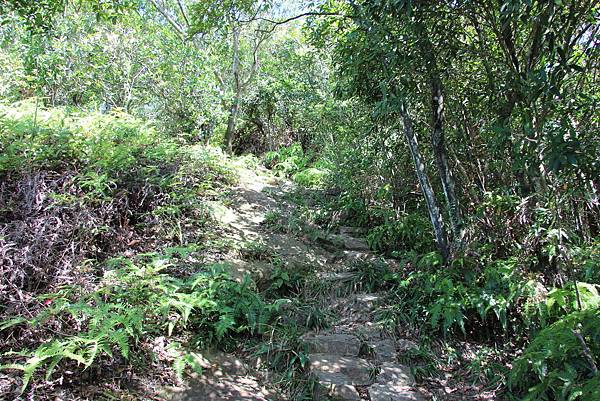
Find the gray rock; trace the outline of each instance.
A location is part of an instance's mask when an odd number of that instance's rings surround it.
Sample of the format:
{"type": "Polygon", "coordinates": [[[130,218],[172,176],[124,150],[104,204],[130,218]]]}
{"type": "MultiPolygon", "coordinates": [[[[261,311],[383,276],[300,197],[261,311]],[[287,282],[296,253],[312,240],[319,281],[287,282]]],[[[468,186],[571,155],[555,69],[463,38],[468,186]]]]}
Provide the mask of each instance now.
{"type": "Polygon", "coordinates": [[[368,322],[356,328],[357,335],[366,343],[376,342],[385,338],[384,334],[384,330],[379,326],[370,322],[368,322]]]}
{"type": "Polygon", "coordinates": [[[366,294],[356,294],[354,297],[354,302],[363,310],[371,310],[376,307],[379,300],[380,300],[380,296],[376,294],[366,294]]]}
{"type": "Polygon", "coordinates": [[[357,227],[356,227],[343,226],[339,227],[339,233],[343,235],[348,235],[352,236],[357,235],[363,235],[367,233],[367,231],[365,228],[357,227]]]}
{"type": "Polygon", "coordinates": [[[368,389],[371,401],[424,401],[420,394],[410,388],[394,386],[395,385],[379,384],[374,384],[368,389]]]}
{"type": "Polygon", "coordinates": [[[371,254],[371,253],[367,251],[345,250],[342,253],[343,257],[348,260],[360,260],[371,259],[375,257],[371,254]]]}
{"type": "Polygon", "coordinates": [[[331,235],[324,234],[319,236],[315,239],[316,243],[325,249],[330,251],[334,251],[344,247],[345,243],[343,239],[339,236],[331,235]]]}
{"type": "Polygon", "coordinates": [[[414,351],[418,350],[418,345],[414,342],[410,340],[402,339],[396,341],[396,346],[399,351],[403,352],[414,351]]]}
{"type": "Polygon", "coordinates": [[[339,237],[342,241],[344,246],[347,250],[356,251],[367,252],[371,251],[366,241],[363,239],[358,238],[346,235],[341,235],[339,237]]]}
{"type": "Polygon", "coordinates": [[[335,398],[338,398],[345,401],[360,401],[361,397],[355,387],[350,385],[335,385],[329,390],[329,395],[335,398]]]}
{"type": "Polygon", "coordinates": [[[410,387],[415,385],[415,379],[411,372],[409,367],[402,365],[390,362],[386,362],[381,365],[379,373],[375,381],[379,384],[390,384],[396,387],[410,387]]]}
{"type": "Polygon", "coordinates": [[[346,380],[338,384],[361,385],[370,385],[373,381],[373,374],[374,369],[372,365],[364,359],[353,357],[347,357],[329,354],[310,354],[309,357],[311,370],[318,377],[324,372],[327,377],[333,372],[337,378],[346,380]]]}
{"type": "Polygon", "coordinates": [[[356,277],[356,273],[351,271],[347,271],[343,272],[323,272],[319,274],[318,275],[319,278],[323,280],[335,282],[339,282],[350,281],[356,277]]]}
{"type": "Polygon", "coordinates": [[[372,349],[375,359],[382,362],[392,362],[396,360],[396,351],[395,342],[391,339],[382,339],[384,340],[374,341],[368,344],[371,349],[372,349]]]}
{"type": "Polygon", "coordinates": [[[360,342],[358,338],[352,335],[346,334],[318,334],[316,335],[311,335],[305,336],[301,339],[308,345],[309,352],[311,353],[334,354],[342,356],[358,356],[360,349],[360,342]]]}
{"type": "Polygon", "coordinates": [[[347,401],[356,401],[360,400],[360,396],[355,387],[349,384],[350,380],[347,376],[342,373],[334,373],[317,371],[316,375],[319,381],[319,386],[317,390],[315,399],[319,400],[328,396],[347,401]]]}

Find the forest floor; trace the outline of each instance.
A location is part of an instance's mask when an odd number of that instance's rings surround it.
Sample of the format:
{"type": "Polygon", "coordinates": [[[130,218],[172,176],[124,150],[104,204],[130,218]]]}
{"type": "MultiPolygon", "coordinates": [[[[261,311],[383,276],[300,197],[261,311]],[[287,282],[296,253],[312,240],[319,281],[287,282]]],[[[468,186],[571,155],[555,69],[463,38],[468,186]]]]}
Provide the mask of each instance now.
{"type": "MultiPolygon", "coordinates": [[[[314,382],[311,387],[312,397],[318,400],[328,399],[386,401],[446,400],[494,400],[493,391],[484,391],[481,385],[466,384],[467,374],[456,367],[438,371],[418,383],[413,374],[422,362],[418,334],[406,327],[391,329],[382,323],[381,312],[386,310],[389,300],[384,292],[371,288],[369,274],[378,274],[374,264],[383,263],[391,270],[400,268],[397,261],[377,256],[370,251],[360,229],[341,226],[332,233],[306,222],[294,222],[299,200],[306,206],[318,191],[301,188],[261,167],[253,169],[243,167],[238,169],[239,183],[226,194],[227,203],[216,202],[211,205],[213,215],[219,223],[221,238],[234,243],[253,244],[255,254],[250,257],[240,257],[240,253],[220,254],[216,260],[230,266],[232,277],[241,281],[247,274],[256,282],[271,280],[278,270],[285,271],[287,279],[295,273],[302,274],[307,281],[291,295],[300,307],[294,311],[312,308],[325,320],[303,334],[299,339],[306,356],[301,365],[314,382]]],[[[203,356],[203,374],[195,376],[184,385],[167,389],[166,396],[174,401],[211,400],[244,400],[261,401],[287,399],[278,392],[283,379],[272,371],[261,370],[261,359],[240,351],[236,352],[208,351],[203,356]]],[[[292,316],[291,320],[309,320],[310,316],[292,316]]]]}

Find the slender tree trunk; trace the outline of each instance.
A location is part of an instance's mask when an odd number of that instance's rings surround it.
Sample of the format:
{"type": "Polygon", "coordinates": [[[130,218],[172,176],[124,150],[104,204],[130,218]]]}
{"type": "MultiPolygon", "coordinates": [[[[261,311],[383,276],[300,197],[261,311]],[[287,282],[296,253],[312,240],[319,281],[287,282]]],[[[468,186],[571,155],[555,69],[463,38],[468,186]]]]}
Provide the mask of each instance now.
{"type": "Polygon", "coordinates": [[[403,127],[404,135],[407,141],[413,160],[417,177],[427,205],[428,211],[435,235],[437,246],[445,262],[449,255],[446,232],[444,228],[442,216],[436,202],[435,196],[428,177],[425,168],[418,146],[418,142],[413,129],[412,121],[406,109],[406,105],[402,103],[401,110],[401,114],[403,122],[403,127]]]}
{"type": "Polygon", "coordinates": [[[433,151],[438,172],[448,207],[448,211],[454,240],[460,240],[461,234],[462,219],[459,202],[455,190],[455,183],[449,166],[445,142],[445,137],[443,129],[443,123],[444,103],[442,85],[440,78],[435,74],[431,77],[432,95],[431,104],[433,115],[433,122],[432,145],[433,151]]]}
{"type": "Polygon", "coordinates": [[[461,233],[462,219],[460,209],[459,201],[456,195],[454,179],[449,165],[445,141],[445,136],[443,128],[444,114],[444,106],[443,87],[439,72],[435,53],[426,28],[421,22],[416,22],[416,30],[420,37],[419,42],[421,52],[426,62],[430,74],[429,79],[431,87],[431,102],[433,131],[431,137],[432,145],[436,166],[443,190],[448,210],[450,220],[453,239],[460,241],[461,233]]]}
{"type": "Polygon", "coordinates": [[[235,92],[233,102],[230,108],[230,114],[228,120],[227,129],[225,134],[226,150],[230,154],[232,153],[233,143],[237,119],[241,99],[242,85],[240,78],[240,73],[239,69],[240,65],[239,54],[239,40],[240,32],[238,27],[234,26],[232,31],[233,47],[232,45],[233,55],[232,72],[234,80],[234,88],[235,92]]]}
{"type": "Polygon", "coordinates": [[[227,129],[225,135],[225,140],[226,150],[230,155],[233,151],[233,144],[234,136],[239,108],[239,99],[238,94],[236,94],[232,105],[230,109],[230,113],[228,119],[227,129]]]}

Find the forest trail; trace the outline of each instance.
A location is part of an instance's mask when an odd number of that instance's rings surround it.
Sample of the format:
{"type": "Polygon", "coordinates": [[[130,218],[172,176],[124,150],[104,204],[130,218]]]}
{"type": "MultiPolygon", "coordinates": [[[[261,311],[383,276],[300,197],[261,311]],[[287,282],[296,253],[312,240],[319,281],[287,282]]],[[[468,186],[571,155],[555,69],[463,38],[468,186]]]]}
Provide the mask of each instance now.
{"type": "MultiPolygon", "coordinates": [[[[362,287],[354,268],[357,262],[377,258],[369,252],[366,241],[359,237],[355,229],[343,226],[337,234],[322,233],[319,241],[312,241],[303,235],[273,230],[264,224],[269,213],[280,215],[284,219],[289,218],[296,206],[288,200],[295,189],[291,182],[275,177],[262,167],[255,170],[240,168],[238,186],[232,189],[230,204],[213,204],[213,213],[223,228],[223,237],[233,241],[258,243],[279,256],[288,269],[301,268],[312,269],[319,281],[324,283],[320,292],[315,294],[324,313],[333,316],[331,324],[324,330],[307,332],[302,337],[308,356],[309,371],[319,384],[314,395],[315,400],[415,401],[423,399],[415,388],[415,380],[408,367],[399,363],[402,354],[418,346],[410,340],[395,338],[374,323],[374,313],[382,294],[371,293],[362,287]]],[[[252,367],[249,361],[235,355],[216,351],[206,353],[203,363],[204,373],[189,380],[187,385],[170,391],[172,401],[213,400],[268,401],[284,399],[269,381],[268,374],[252,367]]],[[[246,260],[231,254],[221,261],[231,267],[232,276],[239,281],[247,274],[258,280],[269,275],[273,268],[268,261],[246,260]]]]}

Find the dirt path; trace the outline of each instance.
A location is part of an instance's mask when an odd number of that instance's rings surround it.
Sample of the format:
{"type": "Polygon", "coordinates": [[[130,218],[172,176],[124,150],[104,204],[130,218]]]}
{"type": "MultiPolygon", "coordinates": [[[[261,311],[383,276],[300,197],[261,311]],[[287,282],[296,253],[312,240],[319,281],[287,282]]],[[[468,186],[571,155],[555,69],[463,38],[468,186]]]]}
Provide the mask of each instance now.
{"type": "MultiPolygon", "coordinates": [[[[212,204],[213,213],[224,229],[223,237],[233,241],[259,243],[278,255],[290,267],[308,265],[315,270],[320,281],[325,284],[321,294],[317,294],[323,301],[321,307],[334,317],[333,323],[327,330],[306,333],[302,338],[309,353],[310,370],[321,385],[313,397],[317,400],[329,399],[387,401],[413,401],[423,399],[414,389],[415,381],[409,368],[398,363],[399,356],[416,345],[409,340],[395,339],[374,323],[373,313],[381,299],[381,294],[364,292],[356,284],[357,272],[352,269],[356,262],[376,258],[370,252],[365,241],[357,236],[352,228],[342,228],[337,235],[324,234],[325,242],[312,243],[291,233],[270,231],[263,223],[270,212],[287,219],[295,207],[286,200],[286,195],[295,189],[288,181],[276,178],[263,169],[253,170],[245,168],[239,170],[240,182],[232,191],[230,204],[212,204]]],[[[284,399],[266,386],[260,374],[237,357],[220,352],[205,354],[204,374],[189,381],[188,386],[172,390],[172,401],[213,400],[267,401],[284,399]]],[[[224,261],[231,266],[233,278],[241,279],[246,273],[259,278],[269,274],[269,263],[244,260],[234,255],[224,261]]]]}

